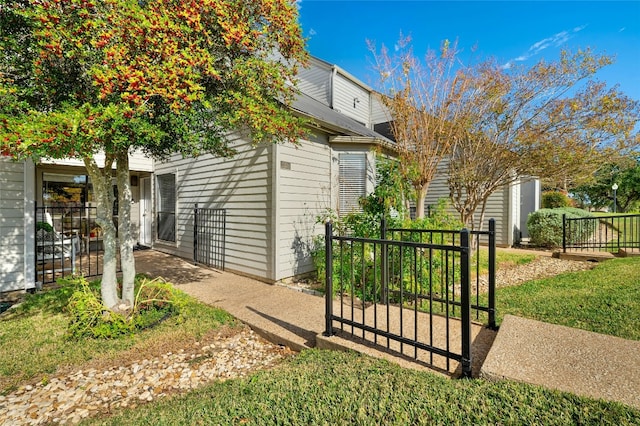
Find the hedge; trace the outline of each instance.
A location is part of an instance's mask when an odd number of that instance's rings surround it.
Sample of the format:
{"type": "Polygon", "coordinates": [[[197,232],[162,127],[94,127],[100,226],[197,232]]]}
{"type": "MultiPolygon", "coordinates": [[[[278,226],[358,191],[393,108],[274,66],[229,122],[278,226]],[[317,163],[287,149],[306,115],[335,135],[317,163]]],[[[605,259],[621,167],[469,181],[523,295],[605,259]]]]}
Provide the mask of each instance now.
{"type": "MultiPolygon", "coordinates": [[[[563,230],[562,216],[565,214],[567,218],[574,218],[595,217],[590,213],[581,209],[570,207],[564,207],[552,209],[541,209],[528,215],[527,226],[531,244],[537,246],[551,248],[562,246],[563,230]]],[[[571,243],[586,239],[593,233],[595,226],[595,221],[593,226],[580,227],[567,235],[567,241],[571,243]]]]}

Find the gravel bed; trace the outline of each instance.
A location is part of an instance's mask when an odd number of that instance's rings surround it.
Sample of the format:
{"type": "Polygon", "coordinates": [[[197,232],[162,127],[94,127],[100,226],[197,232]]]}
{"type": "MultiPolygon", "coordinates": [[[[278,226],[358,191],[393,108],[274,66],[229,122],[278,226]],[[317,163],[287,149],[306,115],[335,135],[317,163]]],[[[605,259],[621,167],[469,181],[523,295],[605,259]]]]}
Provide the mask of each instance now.
{"type": "MultiPolygon", "coordinates": [[[[562,273],[589,270],[596,266],[593,262],[566,260],[543,256],[539,256],[529,263],[505,268],[501,268],[496,271],[496,288],[512,286],[522,284],[523,282],[551,277],[562,273]]],[[[487,277],[480,277],[481,291],[486,291],[487,277]]]]}
{"type": "Polygon", "coordinates": [[[214,337],[210,342],[201,342],[173,353],[169,352],[159,356],[134,361],[124,366],[116,366],[102,371],[92,368],[76,371],[67,375],[56,375],[39,383],[21,386],[16,392],[5,396],[0,395],[0,423],[8,425],[75,424],[86,418],[124,408],[132,408],[176,392],[185,392],[214,381],[247,376],[251,372],[272,367],[291,354],[289,350],[267,342],[247,327],[235,335],[214,337]]]}

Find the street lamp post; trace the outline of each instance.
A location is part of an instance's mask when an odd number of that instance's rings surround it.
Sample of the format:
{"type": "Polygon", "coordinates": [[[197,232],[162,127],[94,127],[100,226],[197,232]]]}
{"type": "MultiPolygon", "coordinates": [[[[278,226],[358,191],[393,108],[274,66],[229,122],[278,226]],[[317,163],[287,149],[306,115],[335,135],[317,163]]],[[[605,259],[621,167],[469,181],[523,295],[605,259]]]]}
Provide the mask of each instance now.
{"type": "Polygon", "coordinates": [[[612,185],[613,195],[613,212],[616,213],[617,207],[617,191],[618,187],[617,183],[615,183],[612,185]]]}

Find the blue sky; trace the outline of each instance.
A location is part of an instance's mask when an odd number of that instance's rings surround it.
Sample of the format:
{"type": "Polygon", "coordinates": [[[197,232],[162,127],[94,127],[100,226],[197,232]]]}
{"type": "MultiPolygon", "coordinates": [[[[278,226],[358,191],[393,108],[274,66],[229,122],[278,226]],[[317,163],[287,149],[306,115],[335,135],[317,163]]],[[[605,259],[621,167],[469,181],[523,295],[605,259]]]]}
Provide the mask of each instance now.
{"type": "Polygon", "coordinates": [[[611,86],[619,84],[620,90],[632,98],[640,101],[640,0],[630,1],[415,1],[303,0],[299,3],[301,24],[311,54],[339,66],[374,88],[376,75],[371,66],[373,56],[367,47],[367,40],[373,41],[379,46],[384,43],[391,50],[401,34],[412,36],[414,53],[421,56],[429,49],[437,49],[443,39],[456,40],[463,57],[494,57],[502,63],[513,61],[526,65],[532,65],[541,59],[556,60],[561,49],[575,50],[588,47],[599,53],[615,56],[615,63],[600,71],[595,77],[611,86]]]}

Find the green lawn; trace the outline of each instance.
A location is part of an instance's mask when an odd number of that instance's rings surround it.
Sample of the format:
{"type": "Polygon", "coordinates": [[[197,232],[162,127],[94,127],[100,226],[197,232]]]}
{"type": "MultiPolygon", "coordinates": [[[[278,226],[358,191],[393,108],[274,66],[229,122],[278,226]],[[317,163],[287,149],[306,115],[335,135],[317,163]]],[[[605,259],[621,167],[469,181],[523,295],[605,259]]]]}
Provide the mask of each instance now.
{"type": "Polygon", "coordinates": [[[0,394],[5,394],[12,391],[21,383],[33,378],[52,374],[62,368],[79,365],[89,361],[111,362],[131,356],[136,357],[147,351],[152,351],[159,347],[171,348],[197,340],[205,334],[226,325],[236,325],[237,321],[224,311],[206,306],[193,300],[186,308],[185,316],[167,320],[159,326],[145,331],[133,337],[108,340],[84,339],[80,342],[71,341],[64,337],[69,319],[64,310],[64,305],[70,295],[69,287],[62,287],[54,290],[41,292],[28,296],[25,302],[0,316],[0,394]]]}
{"type": "MultiPolygon", "coordinates": [[[[450,380],[434,374],[403,369],[396,365],[357,354],[310,350],[284,362],[276,369],[259,372],[247,378],[215,383],[190,393],[156,401],[133,410],[121,411],[117,416],[88,420],[89,424],[159,425],[200,424],[399,424],[515,424],[598,424],[625,425],[640,424],[640,411],[620,404],[594,400],[508,381],[492,383],[481,380],[450,380]]],[[[175,350],[183,342],[189,342],[215,329],[234,324],[234,319],[224,312],[193,301],[189,306],[189,314],[179,323],[170,320],[133,338],[103,341],[87,339],[80,342],[70,342],[63,338],[67,320],[63,308],[64,295],[59,291],[34,294],[20,309],[0,315],[0,389],[6,394],[25,381],[95,360],[117,363],[138,357],[147,350],[175,350]]],[[[615,335],[631,339],[640,339],[640,258],[608,260],[590,271],[569,274],[498,290],[498,318],[508,313],[615,335]]]]}
{"type": "Polygon", "coordinates": [[[640,340],[640,257],[607,260],[599,264],[593,270],[562,274],[552,278],[528,282],[518,286],[498,289],[496,293],[497,317],[499,323],[505,314],[509,314],[616,336],[627,339],[640,340]]]}
{"type": "Polygon", "coordinates": [[[90,420],[86,424],[131,425],[232,425],[238,424],[259,425],[493,425],[498,424],[521,425],[627,425],[640,424],[640,411],[622,405],[578,397],[574,395],[511,382],[494,383],[480,380],[452,380],[430,373],[408,370],[387,362],[352,353],[307,350],[274,370],[260,372],[248,378],[217,383],[188,394],[125,411],[112,418],[90,420]]]}

